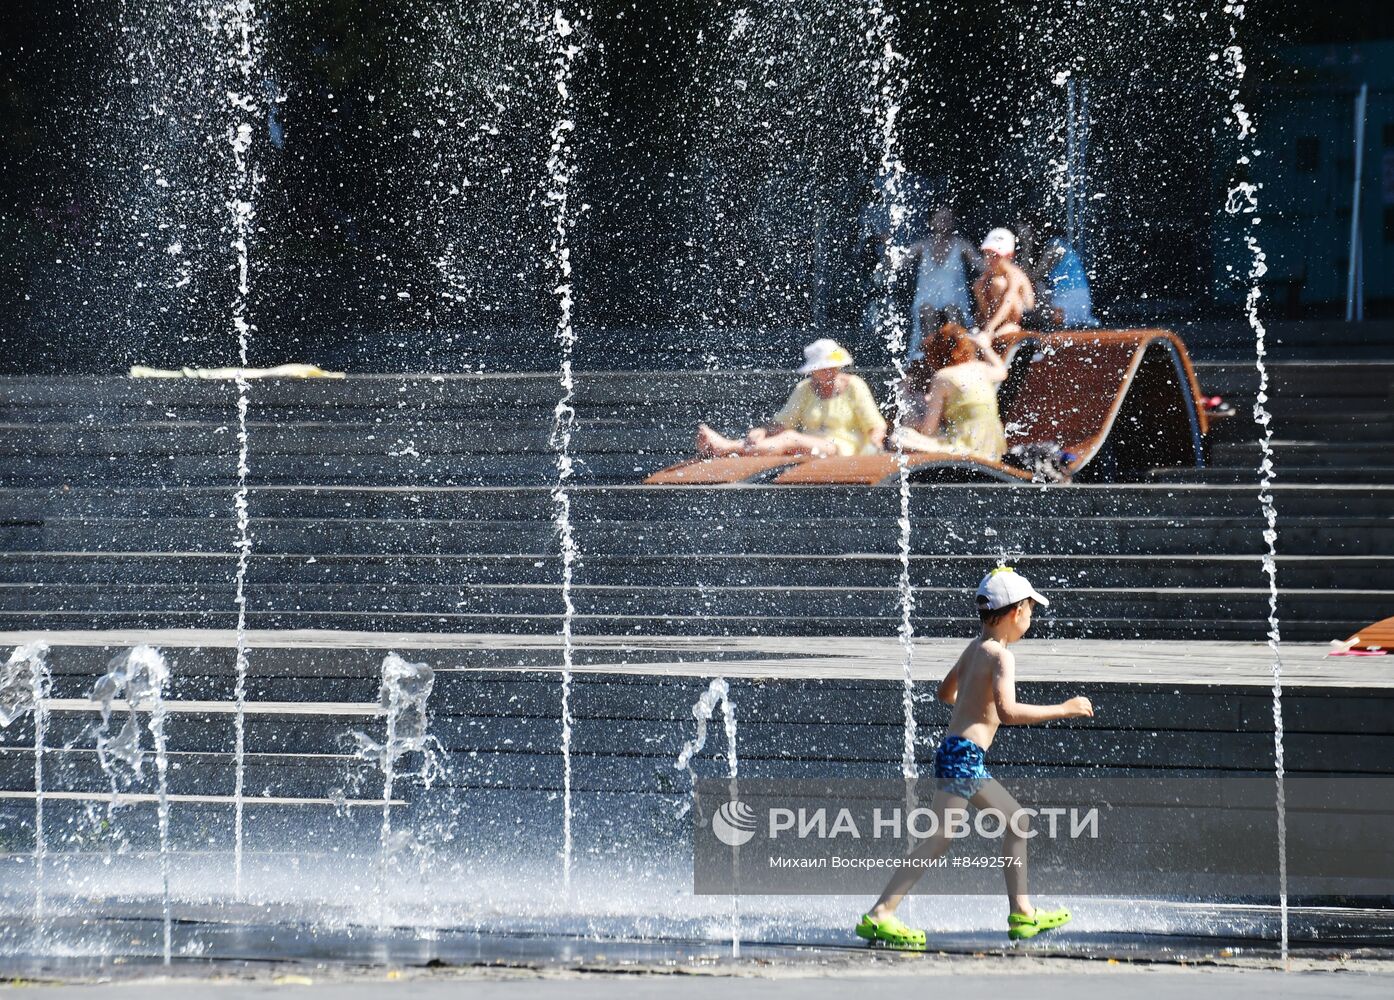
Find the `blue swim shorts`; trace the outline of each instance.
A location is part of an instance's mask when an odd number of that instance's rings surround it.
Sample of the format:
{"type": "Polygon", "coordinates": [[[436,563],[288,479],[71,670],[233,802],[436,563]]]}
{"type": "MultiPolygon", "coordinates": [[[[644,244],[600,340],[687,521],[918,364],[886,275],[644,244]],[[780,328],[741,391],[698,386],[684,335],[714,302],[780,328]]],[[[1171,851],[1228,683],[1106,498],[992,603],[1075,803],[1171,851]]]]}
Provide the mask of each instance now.
{"type": "Polygon", "coordinates": [[[938,789],[970,800],[991,777],[985,766],[985,750],[974,742],[958,735],[949,735],[939,744],[934,757],[934,774],[938,789]]]}

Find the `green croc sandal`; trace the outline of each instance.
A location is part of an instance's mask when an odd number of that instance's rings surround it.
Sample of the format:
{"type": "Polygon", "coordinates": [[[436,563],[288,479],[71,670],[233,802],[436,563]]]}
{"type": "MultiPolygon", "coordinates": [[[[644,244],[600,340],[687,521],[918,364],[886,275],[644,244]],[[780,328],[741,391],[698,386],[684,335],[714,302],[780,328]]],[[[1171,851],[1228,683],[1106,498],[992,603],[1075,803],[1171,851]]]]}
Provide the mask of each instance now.
{"type": "Polygon", "coordinates": [[[1072,917],[1067,909],[1061,908],[1056,910],[1047,910],[1037,909],[1031,917],[1016,913],[1010,914],[1008,920],[1008,935],[1012,941],[1032,938],[1043,932],[1055,929],[1069,922],[1072,917]]]}
{"type": "Polygon", "coordinates": [[[865,913],[854,930],[856,934],[874,944],[880,944],[903,950],[924,950],[926,943],[925,931],[911,928],[894,915],[878,920],[865,913]]]}

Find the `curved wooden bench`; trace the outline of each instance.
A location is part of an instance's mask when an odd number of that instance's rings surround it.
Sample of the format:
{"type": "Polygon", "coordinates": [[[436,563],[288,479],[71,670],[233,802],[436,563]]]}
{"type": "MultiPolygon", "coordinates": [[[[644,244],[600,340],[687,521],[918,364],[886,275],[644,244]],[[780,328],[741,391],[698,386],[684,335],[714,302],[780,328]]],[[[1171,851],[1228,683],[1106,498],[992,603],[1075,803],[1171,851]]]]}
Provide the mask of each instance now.
{"type": "MultiPolygon", "coordinates": [[[[1201,391],[1185,345],[1175,333],[1163,329],[1066,331],[1046,334],[1024,331],[996,338],[995,345],[1008,362],[1009,375],[998,395],[1008,446],[1053,441],[1075,456],[1070,469],[1103,479],[1139,477],[1156,466],[1204,466],[1208,419],[1200,404],[1201,391]]],[[[899,481],[895,455],[891,454],[813,459],[789,456],[741,456],[710,460],[690,460],[656,472],[643,481],[648,484],[709,485],[769,480],[779,484],[889,484],[899,481]]],[[[947,450],[912,455],[911,471],[922,476],[936,468],[945,474],[1010,482],[1031,481],[1031,474],[999,462],[947,450]]]]}
{"type": "Polygon", "coordinates": [[[1375,648],[1381,648],[1387,650],[1394,650],[1394,617],[1390,617],[1371,624],[1349,637],[1348,642],[1354,642],[1351,648],[1359,650],[1367,650],[1375,648]]]}
{"type": "Polygon", "coordinates": [[[643,482],[649,485],[712,485],[756,482],[794,465],[810,461],[810,456],[749,456],[740,455],[715,458],[696,458],[662,469],[646,477],[643,482]]]}
{"type": "Polygon", "coordinates": [[[1120,331],[1068,331],[1046,334],[1021,332],[996,339],[998,348],[1007,358],[1011,372],[1002,394],[1002,414],[1009,445],[1053,440],[1077,457],[1071,467],[1077,472],[1091,463],[1109,446],[1109,470],[1140,471],[1159,465],[1205,465],[1204,439],[1209,422],[1200,404],[1201,390],[1183,341],[1170,330],[1148,329],[1120,331]]]}
{"type": "MultiPolygon", "coordinates": [[[[777,484],[790,485],[834,484],[887,485],[899,483],[899,469],[896,454],[889,452],[872,455],[824,458],[802,463],[782,471],[772,481],[777,484]]],[[[962,474],[969,478],[982,478],[1004,482],[1029,481],[1033,478],[1029,472],[997,462],[963,453],[945,450],[941,452],[906,452],[907,470],[912,475],[921,470],[940,470],[962,474]]]]}

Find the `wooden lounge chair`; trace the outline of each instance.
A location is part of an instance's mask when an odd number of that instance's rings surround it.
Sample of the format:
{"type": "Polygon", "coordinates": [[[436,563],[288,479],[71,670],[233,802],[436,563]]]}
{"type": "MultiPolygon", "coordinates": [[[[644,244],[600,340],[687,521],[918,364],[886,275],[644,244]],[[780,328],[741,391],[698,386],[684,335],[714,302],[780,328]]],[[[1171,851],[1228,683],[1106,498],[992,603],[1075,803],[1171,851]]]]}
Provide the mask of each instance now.
{"type": "Polygon", "coordinates": [[[1389,650],[1394,650],[1394,616],[1374,623],[1360,630],[1346,641],[1352,643],[1351,648],[1355,650],[1368,650],[1378,648],[1389,650]]]}
{"type": "Polygon", "coordinates": [[[1119,331],[1069,331],[1047,334],[1024,332],[999,339],[998,344],[1007,357],[1010,374],[998,398],[1009,445],[1053,440],[1076,457],[1071,469],[1076,473],[1097,461],[1099,478],[1141,474],[1153,466],[1204,466],[1208,419],[1201,404],[1202,394],[1183,342],[1171,331],[1152,329],[1119,331]]]}
{"type": "Polygon", "coordinates": [[[810,460],[809,456],[754,456],[737,455],[714,458],[694,458],[658,471],[645,478],[643,482],[649,485],[706,485],[748,483],[766,480],[787,468],[810,460]]]}
{"type": "MultiPolygon", "coordinates": [[[[885,452],[874,455],[826,458],[805,462],[782,471],[771,481],[783,485],[829,483],[871,485],[887,485],[898,482],[900,471],[895,453],[885,452]]],[[[1033,479],[1029,472],[978,456],[948,450],[940,452],[910,452],[905,455],[908,472],[912,474],[928,471],[942,472],[957,479],[981,478],[1008,482],[1033,479]]]]}
{"type": "MultiPolygon", "coordinates": [[[[1200,388],[1183,342],[1170,330],[1150,329],[1117,331],[1091,330],[1043,334],[1025,331],[997,338],[996,345],[1008,361],[1009,373],[998,396],[1009,448],[1018,444],[1054,442],[1075,457],[1069,471],[1095,479],[1140,478],[1153,466],[1204,466],[1208,419],[1202,408],[1200,388]]],[[[650,475],[645,483],[705,485],[759,481],[781,484],[889,484],[899,480],[896,455],[889,454],[823,458],[754,456],[681,463],[650,475]]],[[[908,455],[910,470],[919,480],[931,475],[1010,482],[1030,481],[1031,474],[998,461],[949,450],[908,455]]]]}

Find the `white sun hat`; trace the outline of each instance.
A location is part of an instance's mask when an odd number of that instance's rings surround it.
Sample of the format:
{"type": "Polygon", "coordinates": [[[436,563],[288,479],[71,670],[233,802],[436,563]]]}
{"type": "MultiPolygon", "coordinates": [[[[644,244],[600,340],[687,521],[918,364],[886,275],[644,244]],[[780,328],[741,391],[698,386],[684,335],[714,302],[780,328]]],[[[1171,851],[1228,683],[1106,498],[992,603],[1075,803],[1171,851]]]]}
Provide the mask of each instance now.
{"type": "Polygon", "coordinates": [[[1026,578],[1010,567],[1003,566],[993,570],[985,576],[978,587],[976,600],[979,608],[987,610],[998,610],[1030,597],[1042,607],[1049,607],[1049,600],[1037,592],[1026,578]]]}
{"type": "Polygon", "coordinates": [[[798,370],[798,374],[808,374],[818,369],[847,367],[853,363],[850,353],[834,340],[829,338],[821,338],[804,347],[805,363],[798,370]]]}
{"type": "Polygon", "coordinates": [[[981,250],[994,252],[1002,256],[1012,256],[1016,249],[1016,238],[1012,231],[1003,227],[998,227],[989,231],[980,246],[981,250]]]}

